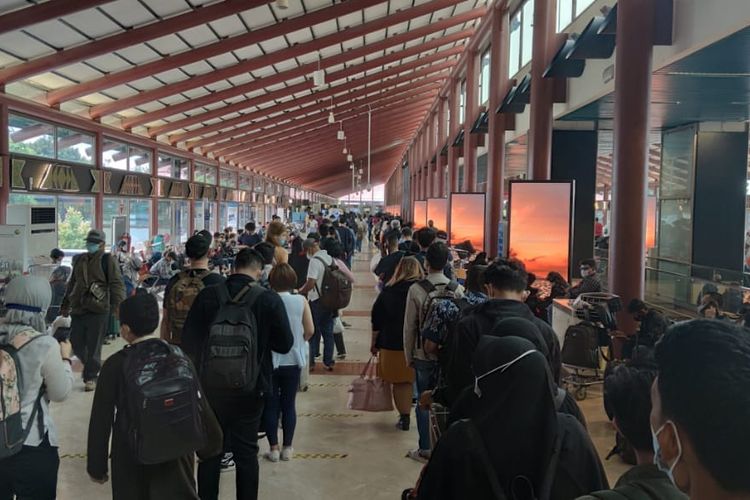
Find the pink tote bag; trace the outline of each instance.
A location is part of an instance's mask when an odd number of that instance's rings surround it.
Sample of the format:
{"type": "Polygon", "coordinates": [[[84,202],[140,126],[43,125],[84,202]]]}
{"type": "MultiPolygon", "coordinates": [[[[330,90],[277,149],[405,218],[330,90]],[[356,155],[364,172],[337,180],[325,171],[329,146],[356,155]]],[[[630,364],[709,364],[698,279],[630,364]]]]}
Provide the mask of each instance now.
{"type": "Polygon", "coordinates": [[[371,357],[361,374],[358,378],[353,381],[349,387],[349,398],[347,407],[352,410],[376,412],[393,410],[391,384],[382,380],[377,374],[378,361],[376,357],[371,357]]]}

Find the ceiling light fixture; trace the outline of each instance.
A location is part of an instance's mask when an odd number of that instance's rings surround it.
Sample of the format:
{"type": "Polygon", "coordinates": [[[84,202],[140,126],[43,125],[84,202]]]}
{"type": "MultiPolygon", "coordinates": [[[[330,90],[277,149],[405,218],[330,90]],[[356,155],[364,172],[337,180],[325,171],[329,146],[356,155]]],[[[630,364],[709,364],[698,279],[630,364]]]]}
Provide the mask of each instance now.
{"type": "Polygon", "coordinates": [[[329,109],[328,122],[330,125],[335,124],[335,119],[333,111],[333,97],[331,97],[331,104],[329,109]]]}
{"type": "Polygon", "coordinates": [[[276,7],[280,9],[287,9],[289,6],[289,1],[287,0],[276,0],[276,7]]]}
{"type": "Polygon", "coordinates": [[[347,155],[347,161],[351,162],[353,161],[353,157],[351,153],[347,155]]]}
{"type": "Polygon", "coordinates": [[[315,88],[321,87],[325,85],[325,71],[321,69],[320,62],[320,53],[318,56],[318,65],[317,70],[313,72],[313,80],[315,88]]]}
{"type": "Polygon", "coordinates": [[[338,132],[337,133],[337,139],[341,141],[344,141],[346,137],[345,138],[345,134],[343,130],[343,122],[340,122],[340,128],[338,132]]]}

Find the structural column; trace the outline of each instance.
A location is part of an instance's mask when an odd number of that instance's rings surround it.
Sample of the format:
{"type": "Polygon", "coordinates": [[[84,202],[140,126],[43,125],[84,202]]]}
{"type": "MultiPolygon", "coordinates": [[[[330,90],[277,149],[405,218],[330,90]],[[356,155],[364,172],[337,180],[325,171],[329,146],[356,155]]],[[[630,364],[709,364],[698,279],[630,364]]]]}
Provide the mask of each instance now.
{"type": "Polygon", "coordinates": [[[9,117],[9,110],[7,105],[0,105],[0,165],[2,169],[0,172],[0,224],[7,224],[7,208],[9,204],[11,176],[10,168],[9,135],[8,123],[9,117]]]}
{"type": "Polygon", "coordinates": [[[444,144],[446,134],[445,121],[445,112],[446,100],[441,95],[438,107],[438,132],[436,149],[437,159],[438,191],[437,196],[441,198],[445,196],[445,163],[441,153],[442,149],[442,144],[444,144]]]}
{"type": "Polygon", "coordinates": [[[553,90],[554,80],[542,78],[549,60],[556,33],[556,0],[535,0],[534,13],[532,62],[531,73],[532,77],[531,92],[530,125],[528,155],[531,173],[533,180],[549,180],[551,173],[551,153],[553,118],[553,90]]]}
{"type": "Polygon", "coordinates": [[[476,190],[476,148],[471,138],[471,130],[477,110],[477,70],[476,66],[477,54],[471,51],[468,55],[466,71],[466,95],[464,125],[464,192],[472,192],[476,190]]]}
{"type": "Polygon", "coordinates": [[[501,7],[493,11],[491,18],[490,81],[488,141],[489,139],[488,160],[486,210],[488,216],[487,229],[487,241],[485,246],[488,250],[490,256],[497,256],[501,249],[498,248],[504,193],[505,139],[505,115],[495,113],[507,89],[508,59],[507,47],[509,28],[509,14],[507,10],[507,4],[503,3],[501,7]]]}
{"type": "MultiPolygon", "coordinates": [[[[94,160],[95,167],[98,171],[99,179],[99,191],[95,194],[94,227],[104,230],[103,212],[104,196],[104,185],[105,183],[103,167],[103,134],[99,130],[95,135],[95,152],[96,156],[94,160]]],[[[113,242],[111,243],[116,244],[119,235],[112,234],[113,242]]],[[[159,216],[155,212],[154,217],[159,216]]]]}
{"type": "MultiPolygon", "coordinates": [[[[648,149],[650,97],[652,70],[652,35],[654,31],[654,13],[652,0],[625,0],[618,3],[615,92],[613,191],[610,249],[610,282],[612,292],[620,296],[625,305],[633,298],[642,298],[644,290],[645,258],[645,226],[648,173],[648,149]]],[[[627,333],[635,333],[635,324],[630,315],[621,313],[619,317],[620,328],[627,333]]]]}

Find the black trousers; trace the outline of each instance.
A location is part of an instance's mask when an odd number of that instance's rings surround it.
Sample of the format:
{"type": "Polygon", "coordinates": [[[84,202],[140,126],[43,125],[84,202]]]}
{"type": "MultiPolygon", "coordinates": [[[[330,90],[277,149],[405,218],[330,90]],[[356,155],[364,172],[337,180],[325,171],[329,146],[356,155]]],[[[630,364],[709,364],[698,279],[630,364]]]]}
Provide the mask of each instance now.
{"type": "Polygon", "coordinates": [[[99,372],[101,368],[101,353],[103,338],[109,327],[110,313],[99,314],[87,313],[80,315],[73,315],[71,323],[71,341],[74,353],[84,365],[83,376],[83,381],[95,381],[98,377],[99,372]]]}
{"type": "Polygon", "coordinates": [[[58,448],[51,446],[46,435],[44,440],[38,447],[24,446],[18,454],[0,461],[0,500],[54,500],[56,496],[57,479],[59,466],[58,448]]]}
{"type": "MultiPolygon", "coordinates": [[[[209,401],[214,410],[225,437],[225,442],[231,443],[231,450],[236,467],[236,500],[257,500],[258,496],[259,477],[258,452],[258,436],[264,405],[263,396],[252,395],[253,401],[213,401],[209,396],[209,401]]],[[[201,500],[218,500],[222,454],[200,463],[198,469],[198,492],[201,500]]]]}

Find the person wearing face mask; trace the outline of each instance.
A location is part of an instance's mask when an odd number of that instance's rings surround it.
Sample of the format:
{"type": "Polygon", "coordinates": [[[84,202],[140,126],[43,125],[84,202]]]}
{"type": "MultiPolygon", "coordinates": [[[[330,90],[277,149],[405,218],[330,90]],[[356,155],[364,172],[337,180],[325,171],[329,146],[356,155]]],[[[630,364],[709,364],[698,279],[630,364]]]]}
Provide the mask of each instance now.
{"type": "Polygon", "coordinates": [[[602,288],[601,283],[597,275],[597,262],[593,259],[585,259],[580,262],[580,273],[582,280],[580,283],[572,287],[569,292],[569,298],[574,299],[584,293],[588,293],[601,292],[602,288]]]}
{"type": "MultiPolygon", "coordinates": [[[[227,295],[231,298],[242,301],[254,316],[257,326],[257,347],[259,371],[255,388],[249,392],[240,390],[204,388],[209,402],[221,426],[226,441],[230,443],[236,468],[236,488],[238,500],[249,500],[257,498],[259,481],[258,450],[258,433],[264,406],[264,394],[271,391],[272,363],[272,352],[285,355],[293,348],[294,340],[284,303],[277,293],[262,287],[257,283],[260,278],[263,266],[262,256],[253,249],[245,248],[238,253],[235,260],[234,273],[228,277],[225,283],[204,288],[197,296],[191,307],[183,328],[181,348],[193,359],[197,361],[196,366],[203,367],[202,361],[212,324],[223,304],[222,296],[227,295]]],[[[222,454],[200,462],[198,470],[198,485],[199,497],[203,500],[218,500],[222,454]]],[[[198,375],[203,375],[200,367],[198,375]]]]}
{"type": "Polygon", "coordinates": [[[89,392],[95,390],[96,383],[101,365],[101,348],[107,328],[110,313],[116,314],[119,304],[125,299],[125,286],[117,260],[104,251],[105,235],[102,230],[92,229],[86,237],[86,253],[76,256],[73,261],[73,269],[61,307],[61,316],[66,317],[71,316],[71,340],[74,352],[84,365],[83,376],[85,391],[89,392]]]}
{"type": "Polygon", "coordinates": [[[288,263],[288,253],[285,247],[289,233],[283,223],[278,220],[272,221],[267,228],[266,241],[274,246],[274,255],[273,259],[275,264],[288,263]]]}
{"type": "Polygon", "coordinates": [[[473,399],[471,406],[474,410],[468,417],[453,424],[438,442],[417,489],[409,498],[440,500],[506,498],[552,500],[568,500],[590,491],[608,487],[606,476],[593,444],[583,428],[574,417],[557,413],[551,388],[551,377],[545,358],[530,341],[516,337],[495,338],[484,336],[472,358],[474,384],[466,389],[464,397],[473,399]]]}
{"type": "Polygon", "coordinates": [[[650,419],[656,466],[668,475],[671,481],[692,500],[731,500],[750,499],[750,475],[748,471],[747,451],[750,447],[750,433],[746,427],[750,417],[750,332],[727,322],[711,320],[695,320],[678,324],[670,328],[657,346],[655,355],[658,375],[651,388],[652,409],[650,419]]]}
{"type": "Polygon", "coordinates": [[[617,366],[604,382],[604,406],[617,432],[634,451],[637,465],[622,475],[612,490],[601,491],[579,498],[579,500],[687,500],[686,496],[675,487],[664,472],[660,471],[654,463],[654,448],[650,425],[651,401],[651,388],[656,377],[656,367],[652,358],[617,366]]]}

